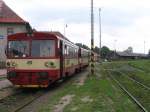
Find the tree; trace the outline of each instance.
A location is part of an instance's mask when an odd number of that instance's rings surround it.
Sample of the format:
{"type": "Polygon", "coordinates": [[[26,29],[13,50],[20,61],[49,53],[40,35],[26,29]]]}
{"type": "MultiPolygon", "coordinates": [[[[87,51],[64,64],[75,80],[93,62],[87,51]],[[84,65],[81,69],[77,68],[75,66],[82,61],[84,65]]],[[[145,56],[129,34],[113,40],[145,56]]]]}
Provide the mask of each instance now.
{"type": "Polygon", "coordinates": [[[81,43],[76,43],[76,45],[85,49],[89,49],[88,50],[90,49],[88,46],[81,43]]]}
{"type": "Polygon", "coordinates": [[[107,46],[103,46],[101,49],[101,56],[104,60],[105,57],[106,59],[107,57],[110,53],[111,52],[109,48],[107,46]]]}
{"type": "Polygon", "coordinates": [[[77,46],[82,47],[82,43],[76,43],[77,46]]]}
{"type": "Polygon", "coordinates": [[[148,57],[150,57],[150,49],[148,52],[148,57]]]}
{"type": "Polygon", "coordinates": [[[127,48],[124,52],[131,53],[133,53],[133,48],[131,46],[127,48]]]}
{"type": "Polygon", "coordinates": [[[90,48],[87,46],[83,44],[82,47],[89,50],[90,48]]]}

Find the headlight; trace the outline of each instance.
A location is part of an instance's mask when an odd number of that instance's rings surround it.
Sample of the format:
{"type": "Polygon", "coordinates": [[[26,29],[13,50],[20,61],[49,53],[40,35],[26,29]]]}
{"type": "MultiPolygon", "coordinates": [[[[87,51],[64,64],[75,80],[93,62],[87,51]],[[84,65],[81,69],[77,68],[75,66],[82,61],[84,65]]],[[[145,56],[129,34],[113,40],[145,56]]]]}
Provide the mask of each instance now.
{"type": "Polygon", "coordinates": [[[10,67],[10,62],[8,62],[6,63],[7,67],[10,67]]]}
{"type": "Polygon", "coordinates": [[[18,66],[17,63],[10,61],[9,61],[6,63],[7,67],[17,67],[18,66]]]}
{"type": "Polygon", "coordinates": [[[48,67],[49,67],[49,66],[48,62],[45,62],[45,66],[48,67]]]}
{"type": "Polygon", "coordinates": [[[11,65],[13,66],[11,67],[16,67],[18,65],[14,62],[13,61],[11,65]]]}
{"type": "Polygon", "coordinates": [[[45,66],[48,67],[52,68],[56,68],[55,64],[53,63],[55,62],[45,62],[45,66]]]}

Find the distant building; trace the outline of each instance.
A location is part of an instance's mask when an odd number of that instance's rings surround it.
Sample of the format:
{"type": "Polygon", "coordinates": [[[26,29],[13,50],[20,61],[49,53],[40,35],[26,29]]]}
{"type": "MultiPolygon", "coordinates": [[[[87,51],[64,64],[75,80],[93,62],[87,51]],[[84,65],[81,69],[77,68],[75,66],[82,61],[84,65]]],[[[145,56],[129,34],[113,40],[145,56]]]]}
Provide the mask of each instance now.
{"type": "Polygon", "coordinates": [[[116,52],[112,51],[107,57],[108,59],[113,60],[121,60],[128,59],[126,60],[131,59],[144,59],[148,58],[148,55],[147,54],[137,53],[123,52],[116,52]]]}
{"type": "Polygon", "coordinates": [[[15,33],[26,32],[27,32],[28,29],[26,28],[31,28],[28,22],[25,21],[20,17],[5,4],[3,0],[0,0],[0,61],[4,61],[6,58],[4,50],[5,52],[5,50],[7,38],[7,36],[15,33]]]}

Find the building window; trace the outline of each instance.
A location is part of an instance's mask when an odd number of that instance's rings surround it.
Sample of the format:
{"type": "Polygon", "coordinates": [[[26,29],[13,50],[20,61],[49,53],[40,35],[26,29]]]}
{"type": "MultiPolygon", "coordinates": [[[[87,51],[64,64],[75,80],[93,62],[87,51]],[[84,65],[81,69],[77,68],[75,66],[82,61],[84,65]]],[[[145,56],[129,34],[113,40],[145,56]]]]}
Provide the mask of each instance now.
{"type": "Polygon", "coordinates": [[[7,28],[7,35],[10,35],[14,33],[14,32],[13,28],[7,28]]]}

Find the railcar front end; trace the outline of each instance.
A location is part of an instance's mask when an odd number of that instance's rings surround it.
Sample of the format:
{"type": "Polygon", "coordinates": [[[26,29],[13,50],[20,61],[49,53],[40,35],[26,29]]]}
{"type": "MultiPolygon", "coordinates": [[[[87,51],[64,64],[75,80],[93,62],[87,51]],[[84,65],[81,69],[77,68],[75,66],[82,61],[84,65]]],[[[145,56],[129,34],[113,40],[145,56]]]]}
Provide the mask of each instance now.
{"type": "Polygon", "coordinates": [[[9,36],[8,35],[7,54],[7,71],[8,73],[7,78],[17,87],[48,87],[49,84],[59,79],[60,77],[60,59],[57,55],[58,45],[57,41],[57,37],[54,36],[56,35],[41,33],[33,33],[32,35],[28,35],[25,33],[19,33],[21,34],[16,34],[9,36]]]}

